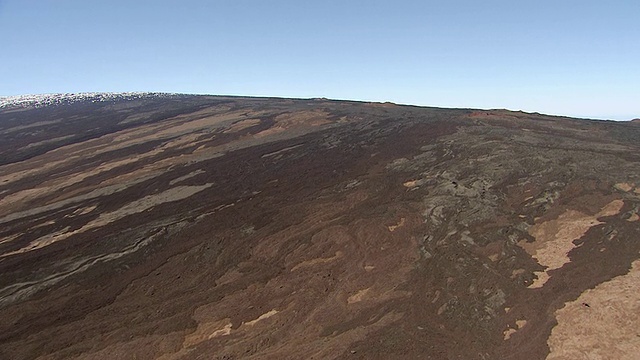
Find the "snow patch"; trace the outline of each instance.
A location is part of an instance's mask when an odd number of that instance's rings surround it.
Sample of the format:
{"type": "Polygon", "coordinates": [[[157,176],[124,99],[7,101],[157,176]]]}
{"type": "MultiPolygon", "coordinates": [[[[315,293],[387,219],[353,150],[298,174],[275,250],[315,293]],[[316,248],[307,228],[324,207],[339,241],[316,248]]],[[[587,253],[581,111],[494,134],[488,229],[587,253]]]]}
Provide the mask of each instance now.
{"type": "Polygon", "coordinates": [[[103,92],[90,92],[86,93],[68,93],[46,94],[20,95],[16,96],[0,97],[0,109],[31,108],[38,108],[48,106],[66,105],[81,102],[90,102],[94,103],[103,102],[110,102],[118,100],[132,100],[152,98],[172,97],[178,95],[173,93],[141,92],[123,92],[119,93],[103,92]]]}

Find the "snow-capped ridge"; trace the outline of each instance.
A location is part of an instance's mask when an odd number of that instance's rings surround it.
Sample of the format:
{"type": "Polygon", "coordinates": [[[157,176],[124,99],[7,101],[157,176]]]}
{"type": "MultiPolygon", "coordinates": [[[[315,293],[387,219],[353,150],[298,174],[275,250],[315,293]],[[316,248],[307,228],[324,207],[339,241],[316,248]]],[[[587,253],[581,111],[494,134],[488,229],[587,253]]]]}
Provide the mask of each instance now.
{"type": "Polygon", "coordinates": [[[0,97],[0,109],[19,108],[38,108],[42,107],[69,104],[86,101],[95,102],[105,102],[117,100],[131,100],[155,97],[171,97],[179,94],[169,93],[147,92],[122,92],[118,93],[108,92],[89,92],[85,93],[65,93],[45,94],[23,95],[4,97],[0,97]]]}

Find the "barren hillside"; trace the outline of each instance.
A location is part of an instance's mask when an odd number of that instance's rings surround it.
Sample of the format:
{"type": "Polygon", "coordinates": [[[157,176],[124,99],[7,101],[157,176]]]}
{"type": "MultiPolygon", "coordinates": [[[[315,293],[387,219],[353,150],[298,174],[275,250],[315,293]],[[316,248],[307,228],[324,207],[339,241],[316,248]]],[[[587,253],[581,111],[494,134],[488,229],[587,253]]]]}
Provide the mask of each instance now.
{"type": "Polygon", "coordinates": [[[137,96],[97,96],[61,101],[35,102],[30,99],[0,106],[0,359],[637,359],[640,344],[640,124],[582,120],[499,110],[443,109],[341,101],[149,94],[137,96]]]}

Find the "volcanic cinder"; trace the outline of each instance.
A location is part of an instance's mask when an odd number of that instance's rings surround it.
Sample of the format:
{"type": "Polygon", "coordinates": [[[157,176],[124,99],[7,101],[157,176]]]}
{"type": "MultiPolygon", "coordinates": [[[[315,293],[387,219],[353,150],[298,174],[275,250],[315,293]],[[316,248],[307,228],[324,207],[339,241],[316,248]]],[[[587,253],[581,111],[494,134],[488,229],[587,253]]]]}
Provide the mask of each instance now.
{"type": "Polygon", "coordinates": [[[572,119],[504,110],[444,109],[342,101],[151,94],[63,96],[43,101],[26,98],[0,105],[0,359],[630,359],[637,359],[640,348],[640,124],[572,119]]]}

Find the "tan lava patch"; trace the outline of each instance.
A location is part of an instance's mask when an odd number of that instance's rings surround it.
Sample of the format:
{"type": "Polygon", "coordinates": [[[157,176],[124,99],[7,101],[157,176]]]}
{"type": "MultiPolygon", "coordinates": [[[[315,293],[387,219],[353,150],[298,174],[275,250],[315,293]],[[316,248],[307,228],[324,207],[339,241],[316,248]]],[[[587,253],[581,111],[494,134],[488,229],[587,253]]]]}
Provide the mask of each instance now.
{"type": "Polygon", "coordinates": [[[243,325],[252,326],[259,322],[263,320],[271,317],[279,312],[279,311],[276,310],[274,309],[262,315],[261,315],[257,318],[253,320],[243,323],[243,325]]]}
{"type": "Polygon", "coordinates": [[[508,328],[508,329],[504,331],[504,340],[509,340],[511,336],[517,332],[522,328],[528,323],[527,320],[522,319],[516,321],[515,328],[508,328]]]}
{"type": "Polygon", "coordinates": [[[634,189],[635,185],[634,184],[624,183],[619,183],[614,186],[617,189],[625,192],[629,192],[634,189]]]}
{"type": "Polygon", "coordinates": [[[204,323],[199,323],[197,328],[195,332],[185,337],[183,347],[187,348],[198,344],[204,341],[215,338],[221,336],[226,336],[231,334],[232,326],[231,320],[227,318],[222,320],[204,323]]]}
{"type": "Polygon", "coordinates": [[[347,299],[347,303],[350,304],[357,302],[359,302],[363,300],[369,292],[371,288],[367,288],[359,291],[355,294],[351,296],[347,299]]]}
{"type": "Polygon", "coordinates": [[[292,272],[304,267],[315,266],[313,265],[328,263],[343,257],[344,253],[341,251],[336,251],[335,256],[327,258],[318,258],[305,261],[302,262],[294,266],[291,270],[292,272]]]}
{"type": "Polygon", "coordinates": [[[398,223],[397,223],[393,225],[387,226],[388,230],[391,232],[395,231],[397,228],[402,227],[405,223],[405,218],[401,218],[398,223]]]}
{"type": "Polygon", "coordinates": [[[640,260],[634,262],[629,273],[615,278],[583,293],[575,301],[565,304],[565,308],[555,311],[558,325],[554,327],[548,341],[550,351],[547,360],[570,359],[637,359],[640,351],[640,260]]]}
{"type": "Polygon", "coordinates": [[[573,241],[581,238],[591,227],[602,224],[597,218],[618,214],[624,205],[623,201],[618,199],[613,201],[608,204],[598,213],[594,215],[590,215],[574,210],[568,210],[562,214],[556,219],[548,221],[532,226],[529,232],[537,241],[530,243],[522,241],[518,244],[523,248],[542,265],[546,267],[545,271],[541,272],[536,272],[537,278],[528,288],[540,288],[549,280],[549,271],[561,268],[562,266],[570,261],[568,254],[575,246],[573,241]]]}
{"type": "Polygon", "coordinates": [[[320,110],[307,110],[303,111],[282,114],[275,117],[275,125],[254,135],[256,138],[273,135],[284,131],[305,126],[308,127],[315,127],[331,123],[332,121],[328,119],[330,113],[320,110]]]}
{"type": "Polygon", "coordinates": [[[107,213],[103,213],[97,218],[89,222],[77,230],[69,231],[68,227],[60,231],[49,234],[31,242],[30,244],[20,249],[16,250],[0,255],[0,258],[38,249],[68,238],[73,235],[85,232],[95,228],[101,227],[130,215],[139,213],[164,203],[177,201],[185,199],[212,186],[212,183],[195,186],[176,186],[158,194],[150,195],[140,199],[133,201],[114,211],[107,213]]]}

